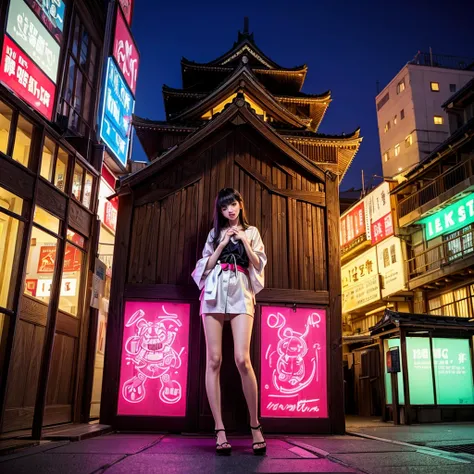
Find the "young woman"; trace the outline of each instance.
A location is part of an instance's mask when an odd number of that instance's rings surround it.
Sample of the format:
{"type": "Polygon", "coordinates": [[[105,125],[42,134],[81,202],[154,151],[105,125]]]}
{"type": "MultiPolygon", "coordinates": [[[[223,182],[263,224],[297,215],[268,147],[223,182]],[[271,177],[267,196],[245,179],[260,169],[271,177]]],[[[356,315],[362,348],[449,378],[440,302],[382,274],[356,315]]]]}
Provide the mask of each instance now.
{"type": "Polygon", "coordinates": [[[235,361],[241,377],[243,389],[250,415],[250,424],[253,440],[253,450],[255,454],[266,454],[266,445],[258,418],[258,392],[255,374],[251,364],[249,352],[254,313],[255,295],[262,290],[264,283],[264,270],[267,260],[262,239],[256,227],[250,226],[247,221],[242,197],[239,192],[231,188],[224,188],[219,192],[215,201],[214,218],[214,227],[209,233],[203,252],[203,256],[197,263],[192,275],[193,279],[202,291],[200,311],[203,321],[207,347],[206,388],[208,399],[215,423],[216,447],[216,454],[231,454],[231,446],[227,441],[221,413],[220,370],[222,355],[222,333],[224,320],[230,320],[233,336],[235,361]]]}

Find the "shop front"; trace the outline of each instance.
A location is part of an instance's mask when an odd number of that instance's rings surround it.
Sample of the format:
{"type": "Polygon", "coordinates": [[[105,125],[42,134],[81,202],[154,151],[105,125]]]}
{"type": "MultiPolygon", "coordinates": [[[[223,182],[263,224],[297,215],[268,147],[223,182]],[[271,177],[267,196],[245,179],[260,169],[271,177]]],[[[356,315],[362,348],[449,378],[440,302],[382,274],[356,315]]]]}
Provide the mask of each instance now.
{"type": "Polygon", "coordinates": [[[371,330],[372,336],[378,340],[383,352],[384,380],[384,420],[396,419],[394,410],[398,412],[400,423],[405,424],[431,422],[464,421],[474,420],[474,380],[473,347],[474,321],[459,317],[437,316],[394,312],[387,310],[383,318],[371,330]],[[396,377],[396,391],[392,393],[392,374],[388,372],[387,355],[392,351],[397,351],[401,362],[396,377]]]}

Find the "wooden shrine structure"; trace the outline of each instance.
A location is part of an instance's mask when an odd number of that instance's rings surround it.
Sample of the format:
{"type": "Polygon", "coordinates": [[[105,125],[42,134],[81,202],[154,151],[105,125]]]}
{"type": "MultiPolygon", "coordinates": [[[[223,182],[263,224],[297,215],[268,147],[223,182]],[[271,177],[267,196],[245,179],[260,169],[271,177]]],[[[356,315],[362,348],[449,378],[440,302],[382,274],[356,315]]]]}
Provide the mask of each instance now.
{"type": "MultiPolygon", "coordinates": [[[[118,188],[119,208],[107,340],[101,421],[120,428],[202,431],[213,427],[204,389],[205,348],[199,315],[199,291],[190,277],[212,224],[213,205],[216,194],[222,187],[234,187],[242,193],[250,223],[260,230],[268,257],[265,289],[258,295],[252,353],[256,374],[260,374],[260,310],[266,306],[323,309],[326,315],[326,343],[328,416],[323,418],[261,418],[266,432],[344,433],[339,234],[339,183],[360,147],[359,129],[347,135],[323,135],[317,131],[331,100],[330,91],[315,95],[301,92],[307,72],[307,65],[284,69],[260,50],[246,27],[230,50],[213,61],[202,63],[181,59],[182,88],[162,87],[167,120],[157,121],[134,116],[133,125],[150,161],[148,166],[122,179],[118,188]],[[121,415],[117,407],[120,392],[120,355],[124,338],[124,313],[126,301],[148,301],[187,302],[190,306],[190,333],[186,415],[181,418],[121,415]]],[[[243,396],[237,401],[223,392],[223,409],[228,429],[245,429],[239,423],[239,413],[246,419],[243,396]]],[[[222,377],[232,378],[226,368],[226,341],[232,340],[224,334],[224,362],[222,377]]],[[[234,359],[230,354],[229,370],[234,359]]]]}

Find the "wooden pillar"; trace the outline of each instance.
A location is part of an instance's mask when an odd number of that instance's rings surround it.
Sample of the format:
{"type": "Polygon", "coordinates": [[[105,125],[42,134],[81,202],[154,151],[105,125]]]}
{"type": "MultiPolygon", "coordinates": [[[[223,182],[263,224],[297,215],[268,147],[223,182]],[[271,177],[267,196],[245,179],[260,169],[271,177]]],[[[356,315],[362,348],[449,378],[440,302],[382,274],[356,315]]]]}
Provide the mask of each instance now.
{"type": "Polygon", "coordinates": [[[123,327],[124,293],[126,281],[129,250],[133,210],[133,198],[131,194],[119,195],[118,217],[113,260],[113,270],[111,288],[111,296],[107,321],[106,344],[103,380],[101,398],[100,423],[112,424],[117,412],[120,370],[120,358],[123,327]]]}
{"type": "Polygon", "coordinates": [[[326,195],[326,222],[327,258],[327,275],[329,298],[328,319],[327,323],[328,333],[328,347],[327,351],[328,363],[328,399],[331,430],[332,434],[343,434],[345,430],[343,377],[342,350],[342,322],[341,289],[340,243],[339,226],[340,219],[339,198],[339,180],[337,176],[327,170],[325,183],[326,195]]]}

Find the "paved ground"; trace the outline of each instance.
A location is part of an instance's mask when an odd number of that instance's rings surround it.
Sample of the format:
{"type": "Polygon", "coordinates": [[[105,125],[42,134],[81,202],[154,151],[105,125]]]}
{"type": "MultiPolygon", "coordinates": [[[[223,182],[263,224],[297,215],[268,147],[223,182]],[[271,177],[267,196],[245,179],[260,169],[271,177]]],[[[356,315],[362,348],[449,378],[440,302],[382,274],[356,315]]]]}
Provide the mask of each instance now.
{"type": "Polygon", "coordinates": [[[344,472],[378,474],[425,473],[474,474],[474,456],[452,454],[428,447],[443,440],[449,443],[474,443],[474,424],[401,426],[385,425],[368,420],[368,423],[348,424],[350,429],[357,428],[360,433],[356,436],[267,436],[268,452],[266,457],[257,457],[252,454],[249,437],[230,437],[233,447],[232,457],[216,457],[214,453],[214,441],[209,437],[150,434],[111,434],[76,442],[46,442],[0,458],[0,473],[5,474],[57,474],[107,474],[162,473],[171,474],[252,473],[279,473],[344,472]],[[407,443],[407,440],[426,444],[422,446],[407,443]],[[380,440],[385,435],[387,440],[380,440]]]}

